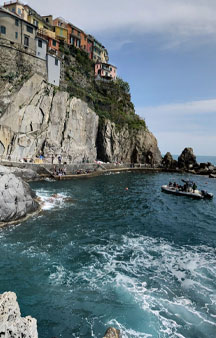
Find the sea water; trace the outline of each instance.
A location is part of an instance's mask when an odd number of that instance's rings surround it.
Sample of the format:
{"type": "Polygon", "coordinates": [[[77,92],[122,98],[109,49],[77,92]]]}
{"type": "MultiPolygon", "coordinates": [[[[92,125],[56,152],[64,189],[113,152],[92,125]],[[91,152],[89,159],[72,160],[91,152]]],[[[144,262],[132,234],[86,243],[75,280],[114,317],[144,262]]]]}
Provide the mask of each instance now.
{"type": "Polygon", "coordinates": [[[180,183],[182,178],[194,179],[198,186],[216,194],[216,180],[205,177],[164,173],[147,174],[141,173],[118,173],[87,179],[81,179],[70,181],[32,183],[32,187],[45,203],[41,214],[21,224],[0,229],[0,293],[7,291],[16,292],[23,316],[30,315],[38,320],[39,338],[64,337],[102,337],[109,326],[113,326],[121,330],[123,338],[147,337],[216,338],[216,198],[212,200],[195,200],[185,197],[172,196],[161,192],[161,186],[172,180],[180,183]],[[59,197],[54,201],[50,196],[57,193],[59,197]]]}

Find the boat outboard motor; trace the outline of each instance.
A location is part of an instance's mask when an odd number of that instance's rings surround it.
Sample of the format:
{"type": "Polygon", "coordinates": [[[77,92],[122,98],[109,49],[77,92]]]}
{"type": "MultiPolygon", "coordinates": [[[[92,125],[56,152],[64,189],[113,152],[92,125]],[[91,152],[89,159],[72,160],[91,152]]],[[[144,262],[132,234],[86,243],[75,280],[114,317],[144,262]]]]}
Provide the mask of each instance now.
{"type": "Polygon", "coordinates": [[[203,197],[204,198],[208,199],[212,199],[213,198],[213,194],[211,193],[206,192],[208,191],[202,190],[201,193],[203,197]]]}

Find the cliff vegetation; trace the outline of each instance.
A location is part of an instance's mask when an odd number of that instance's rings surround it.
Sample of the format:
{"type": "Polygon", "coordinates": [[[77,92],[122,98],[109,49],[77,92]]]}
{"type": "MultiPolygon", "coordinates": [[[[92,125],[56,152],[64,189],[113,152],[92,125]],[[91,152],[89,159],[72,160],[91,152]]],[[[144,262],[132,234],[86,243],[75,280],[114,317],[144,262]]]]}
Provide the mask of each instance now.
{"type": "Polygon", "coordinates": [[[107,119],[115,123],[118,128],[128,125],[127,126],[132,129],[146,129],[145,121],[135,114],[134,104],[131,101],[130,88],[128,83],[119,78],[115,81],[95,80],[94,73],[94,63],[90,60],[85,52],[72,46],[65,45],[61,45],[61,51],[64,55],[64,80],[63,87],[68,92],[71,97],[75,96],[81,99],[87,103],[89,107],[97,113],[101,122],[107,119]]]}

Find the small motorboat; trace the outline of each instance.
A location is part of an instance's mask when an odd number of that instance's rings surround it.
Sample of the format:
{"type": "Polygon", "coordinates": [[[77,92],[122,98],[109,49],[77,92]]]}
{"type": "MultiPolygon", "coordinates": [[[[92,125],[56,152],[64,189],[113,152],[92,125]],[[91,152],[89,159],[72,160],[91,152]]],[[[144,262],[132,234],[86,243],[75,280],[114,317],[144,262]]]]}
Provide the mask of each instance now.
{"type": "Polygon", "coordinates": [[[162,192],[169,193],[167,194],[172,194],[180,196],[185,196],[190,197],[196,199],[211,199],[213,198],[213,194],[208,192],[204,190],[193,189],[191,186],[191,185],[192,184],[187,182],[185,187],[183,187],[176,185],[170,185],[172,184],[167,185],[163,185],[161,188],[162,192]]]}

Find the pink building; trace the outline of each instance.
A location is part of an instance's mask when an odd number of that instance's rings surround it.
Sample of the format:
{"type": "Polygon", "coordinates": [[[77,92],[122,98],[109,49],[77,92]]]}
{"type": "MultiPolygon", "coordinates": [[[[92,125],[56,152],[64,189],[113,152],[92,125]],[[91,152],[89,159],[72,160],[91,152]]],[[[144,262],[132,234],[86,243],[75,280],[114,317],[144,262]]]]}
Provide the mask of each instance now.
{"type": "Polygon", "coordinates": [[[117,67],[114,66],[110,64],[104,63],[96,63],[95,66],[95,77],[99,79],[99,78],[103,78],[109,80],[116,80],[117,74],[117,67]]]}

